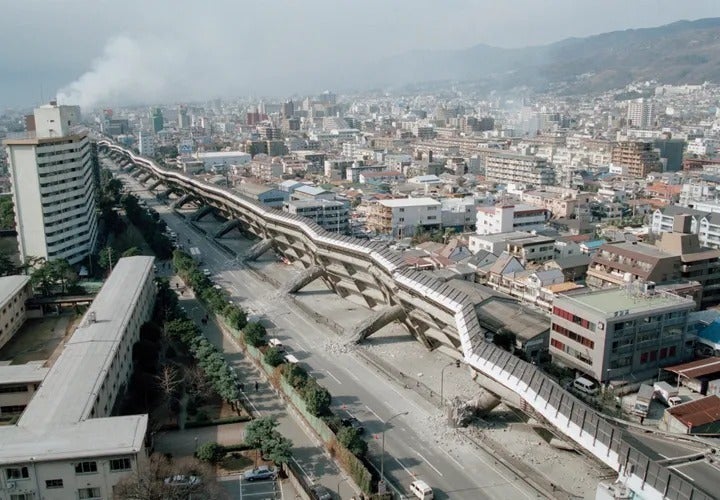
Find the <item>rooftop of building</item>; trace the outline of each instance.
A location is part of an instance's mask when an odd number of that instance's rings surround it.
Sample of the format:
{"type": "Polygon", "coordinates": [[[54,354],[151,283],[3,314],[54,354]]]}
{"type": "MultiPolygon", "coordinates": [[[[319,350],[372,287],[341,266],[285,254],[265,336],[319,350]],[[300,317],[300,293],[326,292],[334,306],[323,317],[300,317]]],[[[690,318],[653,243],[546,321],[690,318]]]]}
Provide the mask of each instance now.
{"type": "Polygon", "coordinates": [[[580,306],[593,309],[606,316],[610,316],[619,311],[627,311],[627,314],[637,314],[654,312],[662,308],[676,306],[691,309],[695,307],[694,299],[663,292],[649,293],[640,293],[636,291],[629,292],[623,288],[606,289],[580,292],[561,296],[563,300],[572,302],[580,306]]]}
{"type": "Polygon", "coordinates": [[[198,152],[196,156],[200,159],[217,158],[225,158],[241,156],[246,157],[252,156],[250,154],[242,151],[215,151],[213,152],[198,152]]]}
{"type": "Polygon", "coordinates": [[[615,249],[628,253],[634,253],[657,259],[674,257],[672,256],[674,255],[654,245],[638,242],[618,242],[614,243],[606,243],[601,249],[611,251],[615,249]]]}
{"type": "Polygon", "coordinates": [[[498,243],[510,240],[515,240],[529,238],[534,236],[532,233],[523,231],[510,231],[512,232],[497,233],[484,235],[480,235],[474,234],[469,237],[491,243],[498,243]]]}
{"type": "Polygon", "coordinates": [[[25,286],[30,280],[30,276],[20,275],[14,275],[10,276],[0,277],[0,309],[25,286]]]}
{"type": "Polygon", "coordinates": [[[130,453],[142,448],[148,420],[147,415],[141,415],[106,418],[91,418],[91,410],[128,325],[134,304],[136,303],[148,276],[152,275],[153,257],[135,256],[120,259],[78,327],[49,371],[18,421],[17,425],[0,427],[0,463],[13,463],[33,460],[37,461],[130,453]]]}
{"type": "Polygon", "coordinates": [[[687,402],[667,409],[668,413],[688,426],[688,428],[692,428],[716,422],[720,420],[720,398],[716,395],[711,395],[705,397],[687,402]]]}
{"type": "Polygon", "coordinates": [[[417,207],[428,206],[440,206],[441,202],[432,198],[424,197],[420,198],[403,198],[384,200],[380,200],[378,203],[386,207],[391,208],[417,207]]]}
{"type": "Polygon", "coordinates": [[[246,195],[251,195],[258,196],[277,189],[273,186],[261,184],[252,183],[248,182],[244,182],[235,185],[235,189],[240,193],[246,195]]]}
{"type": "Polygon", "coordinates": [[[701,359],[690,362],[663,368],[667,371],[686,378],[706,378],[720,373],[720,357],[711,357],[709,358],[701,359]]]}
{"type": "Polygon", "coordinates": [[[297,208],[320,207],[320,206],[327,207],[336,207],[346,205],[342,202],[337,200],[317,199],[305,199],[301,200],[291,200],[286,202],[287,206],[288,204],[297,208]]]}
{"type": "Polygon", "coordinates": [[[44,361],[37,361],[16,365],[4,364],[0,365],[0,385],[4,385],[30,383],[39,383],[45,378],[49,370],[47,367],[43,366],[44,361]]]}
{"type": "Polygon", "coordinates": [[[307,194],[313,196],[330,193],[330,191],[320,187],[304,184],[296,187],[294,191],[296,193],[302,193],[307,194]]]}
{"type": "Polygon", "coordinates": [[[72,424],[89,417],[90,412],[104,379],[101,375],[107,373],[116,351],[128,325],[133,305],[138,298],[144,284],[145,277],[152,272],[154,257],[136,256],[120,259],[83,318],[81,324],[66,343],[61,355],[55,362],[18,422],[18,426],[33,428],[64,423],[72,424]]]}

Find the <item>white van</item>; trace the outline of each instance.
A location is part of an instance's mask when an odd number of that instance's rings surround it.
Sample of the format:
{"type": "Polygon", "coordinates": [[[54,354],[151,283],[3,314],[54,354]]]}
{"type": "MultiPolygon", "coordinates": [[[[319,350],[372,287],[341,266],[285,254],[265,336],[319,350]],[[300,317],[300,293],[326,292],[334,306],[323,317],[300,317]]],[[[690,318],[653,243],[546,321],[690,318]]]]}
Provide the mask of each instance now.
{"type": "Polygon", "coordinates": [[[284,346],[280,340],[276,338],[272,338],[268,340],[268,342],[269,346],[274,348],[278,350],[279,351],[283,351],[285,350],[284,346]]]}
{"type": "Polygon", "coordinates": [[[573,381],[573,387],[574,389],[589,395],[595,395],[598,393],[599,389],[595,383],[583,377],[579,377],[573,381]]]}
{"type": "Polygon", "coordinates": [[[432,488],[430,488],[428,484],[421,480],[414,480],[410,485],[410,489],[413,494],[419,499],[426,500],[430,500],[434,499],[434,494],[432,488]]]}
{"type": "Polygon", "coordinates": [[[300,362],[299,361],[295,356],[291,354],[288,354],[284,356],[284,360],[288,363],[294,365],[298,364],[300,362]]]}

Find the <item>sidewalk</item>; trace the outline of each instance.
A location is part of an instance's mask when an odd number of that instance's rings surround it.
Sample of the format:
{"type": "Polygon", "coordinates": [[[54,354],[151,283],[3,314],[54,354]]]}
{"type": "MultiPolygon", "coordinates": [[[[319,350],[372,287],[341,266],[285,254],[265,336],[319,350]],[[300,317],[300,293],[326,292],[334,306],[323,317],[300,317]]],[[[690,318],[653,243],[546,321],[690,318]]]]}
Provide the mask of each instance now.
{"type": "MultiPolygon", "coordinates": [[[[245,383],[245,390],[241,399],[256,416],[274,416],[279,424],[278,431],[293,441],[293,460],[303,472],[310,482],[317,481],[332,491],[336,491],[339,483],[341,498],[349,498],[357,493],[347,483],[336,465],[326,454],[323,446],[314,441],[296,419],[289,414],[282,399],[277,395],[272,387],[262,376],[250,360],[246,358],[237,344],[226,336],[215,322],[211,322],[201,327],[206,338],[222,352],[228,362],[236,371],[240,380],[245,383]],[[254,390],[254,383],[258,382],[258,391],[254,390]]],[[[194,296],[192,291],[188,286],[179,298],[189,317],[201,326],[200,320],[205,314],[205,308],[194,296]]],[[[171,277],[171,287],[175,290],[175,283],[180,283],[180,291],[184,286],[178,277],[171,277]]],[[[238,432],[235,441],[239,442],[243,440],[242,432],[238,432]]],[[[187,431],[193,433],[195,429],[187,431]]]]}

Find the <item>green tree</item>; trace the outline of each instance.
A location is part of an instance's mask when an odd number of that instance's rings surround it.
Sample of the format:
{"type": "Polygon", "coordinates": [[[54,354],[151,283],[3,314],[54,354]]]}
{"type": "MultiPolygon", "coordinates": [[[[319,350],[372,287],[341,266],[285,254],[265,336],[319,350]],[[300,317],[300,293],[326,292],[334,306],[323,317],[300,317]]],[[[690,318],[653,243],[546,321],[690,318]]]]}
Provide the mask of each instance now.
{"type": "Polygon", "coordinates": [[[312,415],[319,417],[328,412],[332,399],[328,390],[318,384],[312,379],[314,383],[308,383],[304,392],[304,398],[307,409],[312,415]]]}
{"type": "Polygon", "coordinates": [[[243,329],[244,338],[246,343],[255,347],[259,347],[265,344],[266,330],[263,325],[257,322],[249,322],[243,329]]]}
{"type": "Polygon", "coordinates": [[[276,431],[278,424],[274,417],[260,417],[250,422],[245,428],[245,443],[252,448],[261,448],[263,442],[264,442],[271,438],[276,431]]]}
{"type": "Polygon", "coordinates": [[[12,275],[17,273],[19,269],[15,264],[10,256],[9,252],[0,249],[0,276],[5,276],[12,275]]]}
{"type": "Polygon", "coordinates": [[[289,364],[284,367],[284,376],[290,385],[297,389],[303,389],[308,380],[308,374],[306,370],[300,366],[295,364],[289,364]]]}
{"type": "Polygon", "coordinates": [[[0,229],[11,229],[15,227],[14,208],[13,201],[11,196],[0,196],[0,229]]]}
{"type": "Polygon", "coordinates": [[[247,316],[245,312],[239,307],[232,304],[228,304],[225,308],[224,315],[230,326],[238,330],[242,330],[247,324],[247,316]]]}
{"type": "Polygon", "coordinates": [[[209,442],[203,444],[199,446],[196,452],[196,457],[200,460],[205,462],[214,463],[218,462],[224,457],[225,453],[224,447],[215,442],[209,442]]]}
{"type": "Polygon", "coordinates": [[[118,258],[117,253],[112,247],[108,246],[99,251],[98,265],[102,268],[109,271],[114,267],[117,262],[118,258]]]}
{"type": "Polygon", "coordinates": [[[337,434],[338,441],[353,454],[358,457],[364,456],[368,449],[368,443],[362,439],[359,430],[351,427],[341,427],[337,434]]]}
{"type": "Polygon", "coordinates": [[[271,347],[265,352],[264,357],[264,361],[271,366],[274,367],[278,366],[283,363],[284,357],[282,353],[275,347],[271,347]]]}
{"type": "Polygon", "coordinates": [[[56,259],[45,263],[49,270],[50,275],[55,282],[56,283],[60,283],[62,294],[67,293],[68,289],[72,287],[77,283],[78,279],[77,275],[66,259],[56,259]]]}
{"type": "Polygon", "coordinates": [[[130,257],[140,255],[140,249],[137,247],[133,246],[125,250],[121,255],[121,257],[130,257]]]}
{"type": "Polygon", "coordinates": [[[281,435],[278,432],[274,432],[272,436],[262,444],[262,450],[263,457],[274,462],[276,464],[283,464],[288,462],[292,455],[292,450],[293,444],[291,440],[281,435]]]}
{"type": "Polygon", "coordinates": [[[245,443],[252,448],[261,450],[264,457],[277,463],[285,463],[290,459],[292,446],[292,442],[288,439],[283,437],[276,429],[278,425],[277,421],[272,417],[261,417],[250,422],[245,429],[245,443]]]}
{"type": "Polygon", "coordinates": [[[55,279],[51,270],[47,263],[48,262],[43,262],[33,269],[31,273],[31,282],[34,289],[39,291],[42,296],[51,296],[55,282],[55,279]]]}

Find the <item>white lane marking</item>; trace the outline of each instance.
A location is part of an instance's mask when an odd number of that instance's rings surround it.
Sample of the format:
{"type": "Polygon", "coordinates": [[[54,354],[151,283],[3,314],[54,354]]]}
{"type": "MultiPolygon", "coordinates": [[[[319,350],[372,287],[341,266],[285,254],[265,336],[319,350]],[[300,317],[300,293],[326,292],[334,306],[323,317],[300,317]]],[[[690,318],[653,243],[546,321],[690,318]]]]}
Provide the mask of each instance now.
{"type": "Polygon", "coordinates": [[[422,459],[437,473],[442,477],[443,475],[431,462],[420,453],[416,450],[414,448],[410,448],[422,459]]]}
{"type": "Polygon", "coordinates": [[[445,450],[441,448],[441,451],[447,456],[459,467],[464,470],[465,470],[465,467],[448,452],[445,450]]]}
{"type": "Polygon", "coordinates": [[[308,480],[312,481],[313,479],[313,477],[308,474],[305,470],[295,458],[296,457],[291,457],[291,459],[298,467],[308,480]]]}
{"type": "Polygon", "coordinates": [[[346,368],[345,369],[350,376],[355,380],[359,382],[360,380],[350,369],[346,368]]]}
{"type": "Polygon", "coordinates": [[[364,405],[366,409],[372,413],[380,422],[385,423],[384,419],[383,419],[373,410],[368,406],[366,405],[364,405]]]}
{"type": "Polygon", "coordinates": [[[516,485],[514,481],[508,478],[501,472],[497,468],[492,465],[483,457],[476,451],[470,448],[471,453],[477,457],[482,462],[495,472],[501,478],[520,492],[527,498],[535,498],[516,485]]]}
{"type": "Polygon", "coordinates": [[[345,413],[346,413],[352,418],[356,418],[349,410],[345,409],[344,408],[345,413]]]}
{"type": "Polygon", "coordinates": [[[405,466],[404,465],[399,459],[395,458],[396,462],[412,477],[415,477],[413,473],[405,466]]]}
{"type": "Polygon", "coordinates": [[[336,377],[328,370],[326,368],[325,372],[339,384],[342,385],[342,382],[336,377]]]}
{"type": "Polygon", "coordinates": [[[252,402],[244,391],[241,391],[241,392],[245,398],[246,401],[250,404],[253,409],[258,415],[262,415],[262,412],[256,408],[256,407],[252,402]]]}

